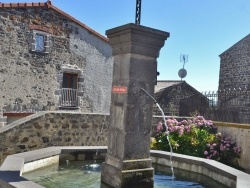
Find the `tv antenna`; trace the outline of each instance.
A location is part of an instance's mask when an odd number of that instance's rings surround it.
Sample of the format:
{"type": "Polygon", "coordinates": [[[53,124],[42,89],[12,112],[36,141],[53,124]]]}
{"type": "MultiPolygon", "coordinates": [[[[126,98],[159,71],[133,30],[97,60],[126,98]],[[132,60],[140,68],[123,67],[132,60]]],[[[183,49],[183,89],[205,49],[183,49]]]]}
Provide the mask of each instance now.
{"type": "Polygon", "coordinates": [[[136,9],[135,20],[135,24],[140,25],[141,13],[141,1],[143,0],[136,0],[136,9]]]}
{"type": "Polygon", "coordinates": [[[183,68],[178,71],[178,74],[181,79],[182,82],[182,79],[186,77],[187,73],[186,69],[184,67],[186,62],[187,64],[188,60],[188,55],[186,54],[181,54],[180,57],[180,62],[183,62],[183,68]]]}

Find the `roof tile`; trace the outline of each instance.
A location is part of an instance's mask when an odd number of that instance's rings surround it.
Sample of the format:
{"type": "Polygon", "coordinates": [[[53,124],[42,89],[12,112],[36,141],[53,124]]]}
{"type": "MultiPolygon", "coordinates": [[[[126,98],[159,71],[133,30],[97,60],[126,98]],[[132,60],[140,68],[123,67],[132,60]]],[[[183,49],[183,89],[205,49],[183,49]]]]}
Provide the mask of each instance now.
{"type": "Polygon", "coordinates": [[[49,9],[51,9],[61,14],[77,24],[89,31],[90,33],[95,35],[106,42],[108,42],[108,39],[104,36],[100,34],[94,30],[90,28],[78,20],[61,10],[53,5],[52,4],[50,0],[46,1],[48,2],[28,3],[0,3],[0,8],[17,8],[34,7],[45,7],[49,9]]]}

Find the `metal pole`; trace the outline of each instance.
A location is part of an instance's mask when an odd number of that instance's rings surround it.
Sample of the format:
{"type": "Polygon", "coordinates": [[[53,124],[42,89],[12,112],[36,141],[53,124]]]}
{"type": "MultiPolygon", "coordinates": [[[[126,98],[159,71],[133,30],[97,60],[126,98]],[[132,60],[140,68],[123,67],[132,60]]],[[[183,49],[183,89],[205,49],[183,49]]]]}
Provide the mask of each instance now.
{"type": "Polygon", "coordinates": [[[135,20],[135,24],[140,25],[141,13],[141,0],[136,0],[136,11],[135,20]]]}

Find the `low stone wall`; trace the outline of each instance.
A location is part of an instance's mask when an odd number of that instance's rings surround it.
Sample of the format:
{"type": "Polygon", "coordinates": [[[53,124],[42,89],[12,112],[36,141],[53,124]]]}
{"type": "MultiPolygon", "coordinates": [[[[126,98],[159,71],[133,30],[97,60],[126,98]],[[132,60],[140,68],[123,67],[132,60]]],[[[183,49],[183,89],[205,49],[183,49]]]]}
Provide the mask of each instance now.
{"type": "MultiPolygon", "coordinates": [[[[54,112],[39,112],[16,121],[10,124],[0,127],[0,165],[8,155],[52,146],[107,146],[108,129],[110,116],[107,114],[90,114],[76,113],[62,112],[58,111],[54,112]]],[[[218,127],[218,132],[227,134],[231,137],[241,146],[242,150],[241,157],[239,160],[239,165],[245,168],[246,172],[250,173],[250,132],[250,124],[239,124],[220,122],[214,122],[218,127]]],[[[162,116],[153,116],[152,131],[153,133],[156,129],[157,122],[162,121],[162,116]]],[[[184,119],[179,117],[173,117],[179,119],[184,119]]]]}
{"type": "Polygon", "coordinates": [[[38,113],[31,115],[16,121],[12,123],[0,128],[0,150],[1,164],[7,155],[43,148],[50,146],[107,146],[107,129],[109,122],[109,116],[105,114],[86,114],[78,113],[56,112],[38,112],[38,113]]]}
{"type": "Polygon", "coordinates": [[[231,137],[238,145],[240,145],[242,150],[240,160],[239,158],[239,163],[241,167],[242,167],[247,171],[245,172],[250,173],[250,133],[250,124],[239,124],[235,123],[219,122],[214,122],[215,125],[218,126],[218,132],[224,133],[231,137]]]}

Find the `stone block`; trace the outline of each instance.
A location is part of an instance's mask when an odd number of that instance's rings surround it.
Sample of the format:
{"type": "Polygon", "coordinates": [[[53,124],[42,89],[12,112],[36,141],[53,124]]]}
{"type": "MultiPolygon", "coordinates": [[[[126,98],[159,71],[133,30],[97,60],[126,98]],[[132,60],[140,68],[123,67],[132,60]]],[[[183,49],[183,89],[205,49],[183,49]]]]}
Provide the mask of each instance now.
{"type": "Polygon", "coordinates": [[[152,168],[148,168],[129,170],[125,170],[121,171],[118,169],[108,164],[104,163],[102,166],[102,170],[101,179],[102,183],[109,185],[116,188],[129,188],[127,187],[136,188],[142,188],[149,187],[147,188],[153,187],[153,179],[154,169],[152,168]]]}
{"type": "Polygon", "coordinates": [[[106,35],[108,36],[110,44],[113,46],[113,55],[131,53],[144,55],[157,58],[159,55],[159,51],[161,47],[163,47],[165,40],[169,37],[169,33],[161,31],[151,28],[138,25],[136,25],[131,23],[115,28],[106,31],[106,35]]]}
{"type": "Polygon", "coordinates": [[[124,158],[122,158],[126,160],[135,159],[140,159],[147,158],[149,157],[150,149],[150,140],[151,136],[150,132],[129,132],[131,133],[126,133],[125,137],[124,150],[124,158]]]}
{"type": "Polygon", "coordinates": [[[0,122],[7,123],[7,116],[0,116],[0,122]]]}
{"type": "Polygon", "coordinates": [[[129,160],[124,160],[122,166],[122,170],[127,170],[140,169],[151,168],[152,166],[152,161],[149,157],[148,160],[146,157],[145,159],[141,159],[129,160]]]}
{"type": "Polygon", "coordinates": [[[84,77],[78,77],[78,82],[84,82],[84,77]]]}
{"type": "Polygon", "coordinates": [[[110,111],[110,113],[114,115],[115,117],[111,119],[110,124],[110,128],[113,127],[111,128],[115,127],[117,129],[124,130],[125,112],[126,109],[125,108],[122,104],[121,106],[116,105],[112,105],[110,111]]]}

